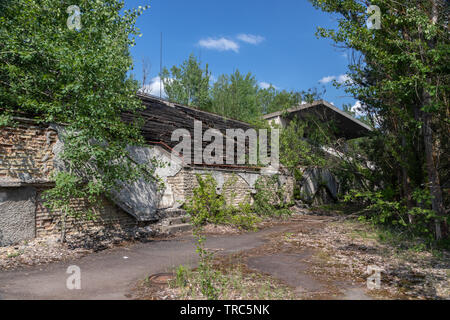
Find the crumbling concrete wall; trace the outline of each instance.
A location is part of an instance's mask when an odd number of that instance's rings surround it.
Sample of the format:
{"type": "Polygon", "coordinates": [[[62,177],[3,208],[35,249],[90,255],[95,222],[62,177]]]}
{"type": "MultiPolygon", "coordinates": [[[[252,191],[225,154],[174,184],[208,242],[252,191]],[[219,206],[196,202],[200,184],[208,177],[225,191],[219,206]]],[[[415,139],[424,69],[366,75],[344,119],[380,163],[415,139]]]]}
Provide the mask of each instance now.
{"type": "Polygon", "coordinates": [[[36,198],[36,189],[32,187],[22,187],[18,188],[0,188],[0,246],[3,246],[13,244],[23,240],[29,240],[35,238],[35,220],[36,198]]]}
{"type": "Polygon", "coordinates": [[[303,201],[310,204],[319,205],[331,203],[336,201],[338,196],[339,182],[332,173],[327,169],[310,167],[312,168],[306,168],[303,173],[303,179],[299,182],[300,192],[300,196],[303,201]]]}

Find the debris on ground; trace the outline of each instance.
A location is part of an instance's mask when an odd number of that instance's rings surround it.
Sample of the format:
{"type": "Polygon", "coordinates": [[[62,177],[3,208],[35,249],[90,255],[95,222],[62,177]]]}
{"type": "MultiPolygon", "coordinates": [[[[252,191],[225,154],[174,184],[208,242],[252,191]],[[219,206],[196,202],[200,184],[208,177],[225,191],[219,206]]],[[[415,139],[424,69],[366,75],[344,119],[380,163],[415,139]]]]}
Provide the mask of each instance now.
{"type": "Polygon", "coordinates": [[[28,241],[24,241],[15,245],[4,247],[0,247],[0,270],[8,270],[31,266],[40,265],[61,261],[66,261],[78,259],[88,254],[101,251],[118,246],[125,246],[137,241],[149,241],[157,234],[149,227],[142,228],[138,227],[127,231],[99,227],[93,228],[88,232],[71,234],[66,236],[66,240],[63,244],[59,235],[52,235],[38,238],[28,241]]]}

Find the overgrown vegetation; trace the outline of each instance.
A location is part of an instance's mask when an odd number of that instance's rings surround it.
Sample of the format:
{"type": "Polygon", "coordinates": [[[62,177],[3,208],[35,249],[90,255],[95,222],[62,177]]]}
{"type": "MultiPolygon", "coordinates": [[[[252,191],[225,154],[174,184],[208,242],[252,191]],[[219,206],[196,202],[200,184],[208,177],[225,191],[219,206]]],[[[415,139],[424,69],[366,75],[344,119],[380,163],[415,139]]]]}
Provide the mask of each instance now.
{"type": "Polygon", "coordinates": [[[448,236],[449,201],[448,197],[449,165],[448,133],[449,129],[449,71],[448,54],[450,46],[448,34],[448,1],[434,0],[401,1],[375,0],[370,3],[380,8],[382,18],[381,29],[369,29],[366,24],[370,15],[364,2],[356,0],[309,0],[317,8],[336,15],[338,24],[336,29],[318,28],[317,36],[331,39],[339,46],[352,50],[354,58],[349,67],[349,81],[345,82],[346,90],[362,103],[360,112],[365,112],[365,120],[370,122],[375,129],[370,139],[359,146],[362,154],[366,155],[371,165],[360,171],[362,183],[354,194],[353,201],[368,205],[371,212],[370,219],[373,223],[396,224],[407,230],[433,235],[438,240],[448,236]]]}
{"type": "Polygon", "coordinates": [[[249,204],[250,199],[238,204],[237,206],[233,204],[236,195],[233,186],[236,180],[230,178],[224,185],[221,193],[217,192],[218,187],[217,182],[211,175],[203,175],[197,174],[196,178],[199,185],[193,189],[193,196],[188,199],[184,206],[186,210],[191,216],[194,225],[203,225],[207,223],[220,224],[228,224],[245,229],[253,229],[256,222],[261,220],[253,213],[252,208],[249,204]]]}
{"type": "MultiPolygon", "coordinates": [[[[267,276],[247,271],[244,265],[237,264],[232,266],[219,268],[218,266],[213,266],[213,276],[211,282],[215,289],[215,298],[219,300],[284,300],[296,299],[292,289],[267,276]]],[[[170,287],[177,290],[178,299],[209,299],[202,288],[202,276],[198,270],[191,270],[181,266],[176,269],[176,278],[170,283],[170,287]]]]}
{"type": "Polygon", "coordinates": [[[220,75],[214,83],[211,82],[211,74],[207,63],[203,68],[197,57],[191,55],[179,66],[174,66],[169,70],[165,68],[162,74],[165,90],[169,100],[198,108],[207,111],[222,115],[228,118],[240,120],[255,124],[261,124],[260,117],[265,114],[287,109],[299,104],[303,101],[311,102],[320,98],[324,94],[316,89],[312,89],[300,91],[289,91],[276,89],[272,86],[265,88],[260,87],[255,77],[252,73],[243,74],[238,70],[231,74],[220,75]]]}
{"type": "Polygon", "coordinates": [[[244,229],[254,229],[256,223],[261,221],[261,217],[277,217],[290,214],[289,208],[292,204],[287,200],[288,194],[285,186],[281,185],[278,175],[259,177],[255,184],[256,192],[253,199],[248,194],[242,202],[236,204],[236,193],[235,189],[236,177],[232,177],[225,182],[219,194],[217,182],[211,175],[203,175],[197,174],[196,177],[198,184],[193,190],[193,195],[186,202],[184,207],[191,216],[194,225],[203,225],[207,223],[232,225],[244,229]]]}
{"type": "Polygon", "coordinates": [[[180,277],[187,277],[186,269],[177,269],[176,286],[183,288],[180,284],[191,282],[190,288],[195,291],[183,294],[192,295],[197,289],[206,299],[215,300],[227,295],[226,290],[241,290],[237,288],[230,289],[228,282],[234,278],[214,270],[212,266],[213,254],[204,247],[205,238],[202,234],[202,228],[206,223],[223,224],[228,224],[245,229],[255,229],[255,223],[261,221],[260,216],[277,216],[291,214],[288,209],[289,203],[285,200],[286,192],[280,184],[278,176],[262,177],[257,180],[255,187],[257,191],[253,205],[250,202],[250,198],[245,199],[241,204],[235,205],[236,192],[234,188],[237,178],[234,176],[224,183],[221,194],[218,190],[217,181],[209,174],[204,175],[196,174],[198,185],[193,191],[193,196],[188,199],[184,205],[186,210],[191,216],[191,220],[194,226],[194,235],[196,239],[196,251],[199,256],[199,265],[195,273],[190,273],[189,280],[180,277]]]}
{"type": "MultiPolygon", "coordinates": [[[[349,66],[348,81],[335,85],[345,86],[347,91],[361,102],[360,119],[375,129],[368,137],[347,141],[339,137],[334,123],[318,118],[294,120],[283,131],[281,139],[281,161],[300,182],[304,166],[312,166],[329,170],[339,181],[339,200],[351,201],[367,208],[361,215],[373,223],[394,225],[402,230],[419,235],[441,239],[448,236],[449,200],[448,196],[449,166],[448,134],[449,130],[449,110],[448,97],[449,79],[448,60],[449,42],[447,26],[448,2],[439,0],[396,2],[385,0],[372,1],[371,4],[380,7],[382,15],[382,29],[369,29],[366,23],[371,13],[367,13],[367,3],[357,0],[309,0],[315,7],[337,16],[337,29],[318,28],[317,37],[331,38],[338,46],[351,50],[354,58],[349,66]]],[[[279,92],[271,88],[263,90],[258,89],[253,75],[241,75],[238,71],[229,76],[224,76],[209,90],[205,84],[202,91],[209,102],[198,107],[202,109],[262,125],[256,120],[262,114],[286,109],[302,102],[318,99],[321,95],[317,91],[301,92],[279,92]]],[[[344,110],[355,116],[348,106],[343,106],[344,110]]],[[[196,60],[191,57],[189,62],[193,65],[196,60]]],[[[194,69],[202,69],[197,62],[194,69]]],[[[302,197],[296,189],[296,197],[302,197]]],[[[189,76],[187,71],[181,78],[189,76]]]]}
{"type": "Polygon", "coordinates": [[[127,123],[121,120],[122,112],[136,114],[143,106],[136,96],[138,84],[126,74],[133,68],[133,62],[128,49],[136,44],[134,38],[140,34],[135,26],[136,20],[146,8],[122,11],[124,5],[123,1],[115,0],[96,1],[84,0],[76,1],[82,12],[81,18],[82,26],[80,30],[70,30],[67,25],[68,16],[67,9],[74,2],[63,0],[9,0],[0,2],[0,125],[11,124],[12,116],[25,116],[42,122],[64,124],[59,136],[64,143],[64,151],[59,155],[65,169],[54,174],[55,187],[46,194],[47,205],[68,215],[73,213],[70,209],[70,201],[82,198],[87,200],[87,212],[93,213],[100,200],[100,195],[108,196],[123,184],[143,177],[153,179],[152,164],[138,164],[129,157],[127,146],[144,144],[140,131],[140,122],[136,116],[136,123],[127,123]]]}

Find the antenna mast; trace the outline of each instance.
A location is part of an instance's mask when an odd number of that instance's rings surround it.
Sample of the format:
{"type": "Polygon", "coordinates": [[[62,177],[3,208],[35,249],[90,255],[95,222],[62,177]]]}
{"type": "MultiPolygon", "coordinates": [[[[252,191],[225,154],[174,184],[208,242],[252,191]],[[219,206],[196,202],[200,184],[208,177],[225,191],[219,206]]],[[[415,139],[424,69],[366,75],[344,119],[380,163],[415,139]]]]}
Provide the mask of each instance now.
{"type": "Polygon", "coordinates": [[[163,52],[163,34],[161,31],[160,42],[160,78],[160,100],[162,97],[162,72],[163,56],[162,58],[163,52]]]}

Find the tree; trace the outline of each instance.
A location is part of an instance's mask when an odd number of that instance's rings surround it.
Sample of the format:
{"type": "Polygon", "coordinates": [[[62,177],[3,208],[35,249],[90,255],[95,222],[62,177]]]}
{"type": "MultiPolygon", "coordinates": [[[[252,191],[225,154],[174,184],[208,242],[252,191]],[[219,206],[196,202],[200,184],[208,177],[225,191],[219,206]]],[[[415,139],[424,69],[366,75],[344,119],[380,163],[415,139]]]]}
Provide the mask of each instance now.
{"type": "Polygon", "coordinates": [[[258,102],[260,107],[263,114],[267,114],[279,111],[288,109],[301,104],[302,100],[302,94],[298,92],[292,91],[288,91],[284,90],[280,91],[276,90],[272,85],[268,88],[264,89],[260,89],[258,92],[258,102]]]}
{"type": "Polygon", "coordinates": [[[49,204],[53,209],[61,209],[65,212],[70,211],[68,204],[72,198],[85,198],[94,206],[102,193],[108,195],[114,190],[120,188],[121,184],[139,178],[148,167],[134,163],[129,157],[126,149],[127,145],[143,145],[138,121],[126,124],[121,118],[123,112],[135,114],[143,107],[136,95],[138,83],[126,75],[134,67],[129,50],[139,32],[135,25],[136,19],[147,8],[121,12],[124,5],[122,1],[114,0],[95,1],[79,0],[78,5],[81,12],[81,28],[72,30],[68,26],[68,8],[74,1],[62,0],[14,0],[1,2],[0,17],[0,122],[4,125],[12,123],[12,116],[19,115],[31,117],[39,121],[64,124],[64,134],[59,135],[65,145],[61,158],[65,163],[66,170],[56,174],[56,187],[47,193],[49,204]]]}
{"type": "Polygon", "coordinates": [[[204,70],[201,68],[201,64],[193,54],[191,54],[188,59],[184,61],[180,67],[173,66],[170,71],[165,68],[164,69],[161,76],[163,80],[165,90],[170,101],[177,102],[186,105],[199,107],[200,109],[207,110],[210,108],[210,99],[209,94],[210,84],[210,78],[211,74],[208,70],[208,65],[206,65],[204,70]]]}
{"type": "Polygon", "coordinates": [[[162,74],[165,90],[170,101],[192,106],[230,118],[248,122],[261,126],[261,115],[282,110],[298,105],[303,101],[311,102],[320,98],[322,94],[315,89],[306,91],[279,91],[272,86],[265,89],[260,88],[255,77],[252,73],[242,74],[238,69],[229,75],[225,74],[219,76],[213,85],[209,85],[211,76],[207,64],[203,70],[200,63],[193,54],[179,66],[173,66],[170,71],[165,68],[162,74]]]}
{"type": "Polygon", "coordinates": [[[251,73],[243,74],[237,69],[235,72],[229,75],[221,75],[215,83],[211,91],[212,103],[212,111],[227,117],[240,120],[247,121],[258,118],[261,114],[257,98],[258,88],[256,78],[251,73]]]}
{"type": "Polygon", "coordinates": [[[364,1],[350,0],[310,0],[314,6],[326,12],[338,14],[338,30],[318,28],[318,36],[331,38],[337,44],[354,50],[357,58],[349,67],[352,81],[347,83],[349,92],[362,102],[368,115],[383,141],[381,152],[387,151],[395,162],[387,164],[384,159],[377,157],[371,159],[387,169],[386,176],[391,175],[391,182],[401,190],[400,194],[408,207],[421,204],[413,202],[411,190],[420,189],[425,183],[431,196],[432,208],[436,215],[435,235],[438,240],[449,231],[445,222],[447,218],[440,181],[445,171],[440,170],[442,161],[449,156],[448,144],[449,120],[448,122],[449,109],[448,98],[449,86],[448,53],[449,49],[448,26],[448,2],[437,0],[421,1],[417,0],[403,1],[374,0],[370,3],[379,7],[382,13],[381,29],[368,29],[365,22],[372,13],[366,14],[367,8],[364,1]]]}

